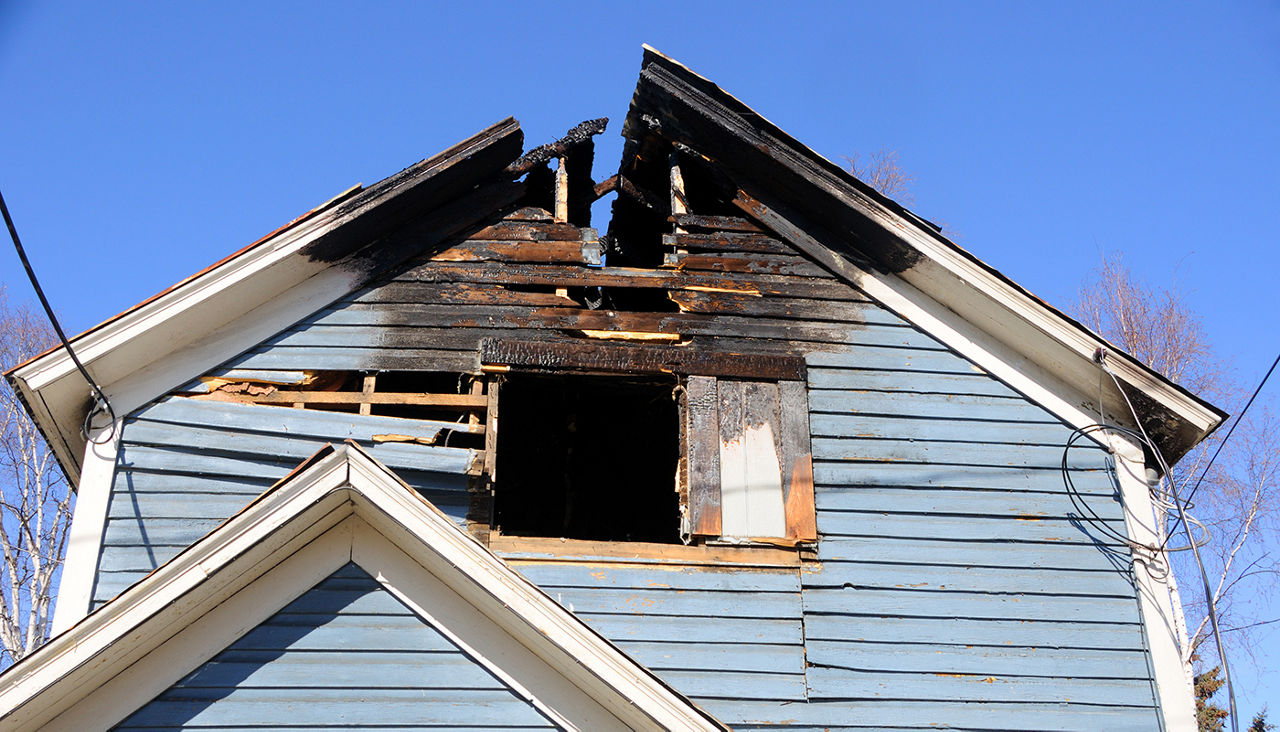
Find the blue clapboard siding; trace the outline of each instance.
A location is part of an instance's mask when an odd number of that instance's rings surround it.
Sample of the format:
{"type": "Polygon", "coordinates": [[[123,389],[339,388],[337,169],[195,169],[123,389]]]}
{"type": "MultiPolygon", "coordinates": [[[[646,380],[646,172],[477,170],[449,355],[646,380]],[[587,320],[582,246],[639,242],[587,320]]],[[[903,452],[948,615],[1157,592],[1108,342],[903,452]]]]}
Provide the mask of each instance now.
{"type": "Polygon", "coordinates": [[[757,723],[789,721],[792,727],[924,727],[1050,729],[1158,729],[1160,725],[1128,548],[1084,518],[1083,501],[1114,531],[1124,536],[1123,515],[1104,449],[1086,439],[1064,457],[1077,492],[1074,501],[1063,480],[1064,447],[1072,431],[1057,418],[953,353],[894,348],[854,349],[810,355],[809,384],[821,569],[802,573],[809,702],[802,713],[757,717],[757,723]]]}
{"type": "Polygon", "coordinates": [[[116,727],[121,730],[348,729],[354,726],[407,729],[555,729],[543,715],[445,637],[403,605],[358,566],[348,564],[158,696],[116,727]]]}
{"type": "Polygon", "coordinates": [[[325,444],[354,439],[447,514],[462,523],[469,504],[465,473],[475,456],[474,451],[407,443],[374,443],[371,438],[379,433],[430,437],[447,423],[261,405],[224,403],[169,396],[130,415],[124,428],[120,463],[114,479],[94,592],[95,606],[111,598],[229,518],[325,444]]]}
{"type": "MultiPolygon", "coordinates": [[[[599,560],[547,562],[518,555],[518,569],[587,623],[735,729],[899,729],[1148,730],[1160,727],[1128,548],[1082,518],[1081,500],[1123,535],[1123,515],[1103,449],[1086,439],[1065,458],[1078,494],[1073,502],[1062,480],[1063,446],[1072,431],[1057,418],[852,287],[827,279],[769,277],[762,297],[742,301],[759,315],[709,310],[672,313],[662,327],[729,350],[806,354],[818,528],[817,560],[799,570],[628,564],[599,560]]],[[[125,585],[245,502],[325,440],[369,437],[365,425],[341,415],[295,424],[295,410],[256,406],[253,418],[220,405],[168,400],[137,415],[125,432],[128,467],[116,481],[98,596],[125,585]]],[[[429,270],[411,268],[391,282],[350,295],[224,365],[224,369],[354,369],[476,371],[478,340],[535,328],[544,341],[566,340],[574,326],[557,313],[445,294],[429,270]]],[[[456,455],[412,445],[374,452],[451,515],[462,517],[466,499],[456,455]]],[[[337,621],[317,631],[316,642],[355,643],[361,631],[337,621]]],[[[244,689],[243,709],[270,708],[279,689],[244,689]]],[[[476,290],[501,281],[500,268],[478,266],[485,276],[459,275],[476,290]]],[[[315,646],[308,657],[342,675],[338,658],[315,646]]],[[[596,311],[588,328],[609,329],[611,315],[596,311]]],[[[297,672],[271,671],[286,686],[297,672]]]]}
{"type": "Polygon", "coordinates": [[[674,687],[696,700],[767,700],[801,702],[806,696],[800,577],[797,569],[747,569],[661,565],[613,565],[606,563],[518,563],[516,568],[550,595],[674,687]]]}

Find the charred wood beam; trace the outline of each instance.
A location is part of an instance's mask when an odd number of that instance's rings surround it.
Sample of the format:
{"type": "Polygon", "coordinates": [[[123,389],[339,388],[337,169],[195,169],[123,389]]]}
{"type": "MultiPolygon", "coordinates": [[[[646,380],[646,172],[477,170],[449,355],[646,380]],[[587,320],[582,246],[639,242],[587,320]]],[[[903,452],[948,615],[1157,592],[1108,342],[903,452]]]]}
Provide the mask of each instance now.
{"type": "Polygon", "coordinates": [[[615,191],[618,187],[621,176],[619,174],[615,174],[596,184],[593,188],[593,195],[595,200],[599,199],[611,192],[615,191]]]}
{"type": "Polygon", "coordinates": [[[628,178],[619,174],[615,174],[595,185],[593,193],[597,200],[611,192],[616,191],[626,196],[647,209],[658,211],[666,210],[658,196],[637,186],[628,178]]]}
{"type": "Polygon", "coordinates": [[[770,380],[804,380],[806,371],[805,359],[795,356],[690,350],[685,347],[678,348],[649,346],[559,343],[548,343],[518,340],[486,339],[480,343],[480,362],[492,370],[492,366],[509,367],[514,369],[619,373],[674,373],[684,375],[718,376],[770,380]]]}
{"type": "Polygon", "coordinates": [[[334,206],[329,214],[334,223],[326,232],[304,248],[302,252],[314,261],[336,262],[350,257],[371,241],[389,235],[420,217],[422,212],[437,209],[457,199],[474,197],[469,192],[479,185],[500,178],[504,167],[519,154],[524,138],[517,121],[509,118],[476,135],[369,188],[334,206]]]}
{"type": "Polygon", "coordinates": [[[768,181],[782,203],[812,218],[826,221],[831,229],[841,234],[837,243],[842,252],[859,252],[881,270],[901,272],[914,266],[923,255],[903,240],[893,228],[892,215],[905,216],[905,210],[839,170],[836,166],[811,154],[798,143],[719,90],[661,62],[652,59],[643,69],[633,102],[633,115],[648,115],[658,119],[662,135],[673,142],[688,144],[710,159],[716,160],[736,180],[768,181]]]}
{"type": "Polygon", "coordinates": [[[388,269],[424,252],[431,252],[457,236],[464,236],[474,231],[499,212],[515,204],[525,194],[525,183],[501,179],[477,189],[467,195],[436,208],[378,239],[363,242],[366,246],[344,258],[343,266],[356,271],[361,285],[388,269]]]}
{"type": "Polygon", "coordinates": [[[575,147],[591,142],[592,137],[603,132],[608,124],[608,117],[584,121],[568,131],[561,139],[531,149],[508,166],[505,171],[510,175],[517,176],[523,175],[538,166],[546,163],[555,158],[562,157],[575,147]]]}
{"type": "Polygon", "coordinates": [[[717,231],[749,233],[763,233],[763,229],[754,223],[744,218],[738,217],[700,215],[688,213],[675,213],[671,218],[672,222],[678,226],[694,229],[717,231]]]}

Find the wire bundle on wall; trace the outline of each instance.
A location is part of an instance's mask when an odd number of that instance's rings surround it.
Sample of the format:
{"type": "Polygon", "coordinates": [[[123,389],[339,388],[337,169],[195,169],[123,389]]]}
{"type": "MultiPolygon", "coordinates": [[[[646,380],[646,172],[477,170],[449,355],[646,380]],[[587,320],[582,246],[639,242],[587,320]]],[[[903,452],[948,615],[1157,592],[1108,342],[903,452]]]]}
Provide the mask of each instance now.
{"type": "Polygon", "coordinates": [[[1210,541],[1210,531],[1189,513],[1194,506],[1191,500],[1226,443],[1280,362],[1278,355],[1185,498],[1179,496],[1176,483],[1171,477],[1171,470],[1159,449],[1147,433],[1133,405],[1115,373],[1106,365],[1105,350],[1100,349],[1096,359],[1102,372],[1109,376],[1124,399],[1139,430],[1105,423],[1102,413],[1102,381],[1100,372],[1099,397],[1100,422],[1073,430],[1064,447],[1061,468],[1066,488],[1073,505],[1079,509],[1084,520],[1103,534],[1130,548],[1150,554],[1156,565],[1147,569],[1162,574],[1172,570],[1160,559],[1165,552],[1191,550],[1199,572],[1205,594],[1210,622],[1227,689],[1232,730],[1238,730],[1235,698],[1229,666],[1218,622],[1216,601],[1198,549],[1210,541]],[[1091,507],[1072,482],[1068,465],[1068,451],[1082,438],[1100,432],[1114,433],[1132,438],[1147,449],[1156,459],[1160,472],[1157,481],[1148,481],[1151,498],[1162,511],[1161,516],[1176,513],[1174,525],[1164,536],[1159,546],[1144,545],[1115,530],[1091,507]],[[1186,546],[1168,547],[1170,539],[1182,528],[1188,540],[1186,546]],[[1195,537],[1192,530],[1193,525],[1200,529],[1201,537],[1195,537]],[[1167,491],[1160,491],[1161,484],[1167,484],[1167,491]]]}

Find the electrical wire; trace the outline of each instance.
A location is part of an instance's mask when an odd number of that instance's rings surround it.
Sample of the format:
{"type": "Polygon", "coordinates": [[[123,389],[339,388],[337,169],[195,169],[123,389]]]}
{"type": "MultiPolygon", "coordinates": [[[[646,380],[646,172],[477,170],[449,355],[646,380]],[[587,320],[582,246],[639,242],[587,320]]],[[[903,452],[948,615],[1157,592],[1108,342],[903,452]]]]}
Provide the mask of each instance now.
{"type": "Polygon", "coordinates": [[[1246,413],[1280,362],[1280,353],[1275,360],[1256,388],[1248,401],[1222,441],[1219,443],[1218,447],[1188,495],[1188,502],[1192,499],[1209,470],[1238,425],[1242,422],[1246,413]]]}
{"type": "MultiPolygon", "coordinates": [[[[1205,594],[1207,609],[1228,695],[1230,720],[1233,732],[1239,732],[1236,703],[1228,660],[1222,640],[1212,588],[1199,551],[1200,546],[1192,535],[1187,510],[1188,503],[1179,497],[1176,484],[1171,475],[1169,467],[1161,452],[1148,435],[1133,405],[1115,373],[1105,363],[1105,351],[1101,351],[1098,360],[1099,367],[1108,374],[1116,385],[1141,433],[1141,440],[1150,449],[1161,467],[1160,481],[1167,481],[1173,505],[1178,512],[1178,519],[1162,546],[1161,550],[1180,525],[1184,528],[1189,542],[1189,546],[1200,574],[1205,594]]],[[[1117,427],[1116,430],[1134,431],[1117,427]]],[[[1199,522],[1193,522],[1203,527],[1199,522]]]]}
{"type": "Polygon", "coordinates": [[[14,223],[3,197],[0,192],[0,209],[21,262],[32,285],[54,330],[71,359],[92,390],[96,399],[94,407],[89,410],[81,427],[82,436],[96,444],[103,444],[114,437],[116,429],[116,414],[105,394],[76,355],[37,279],[36,275],[22,245],[14,223]],[[110,417],[110,432],[99,440],[92,440],[91,435],[92,421],[95,414],[104,408],[110,417]]]}

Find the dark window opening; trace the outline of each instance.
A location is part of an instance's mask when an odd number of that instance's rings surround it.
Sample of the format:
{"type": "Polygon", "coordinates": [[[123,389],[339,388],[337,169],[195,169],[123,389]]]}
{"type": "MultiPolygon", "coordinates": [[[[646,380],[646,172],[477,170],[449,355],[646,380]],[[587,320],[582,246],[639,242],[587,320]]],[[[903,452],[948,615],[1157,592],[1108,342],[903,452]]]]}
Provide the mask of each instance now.
{"type": "Polygon", "coordinates": [[[674,487],[679,456],[678,409],[672,397],[676,377],[634,378],[574,375],[513,375],[501,386],[494,494],[494,522],[503,535],[550,537],[589,540],[679,543],[679,498],[674,487]]]}

